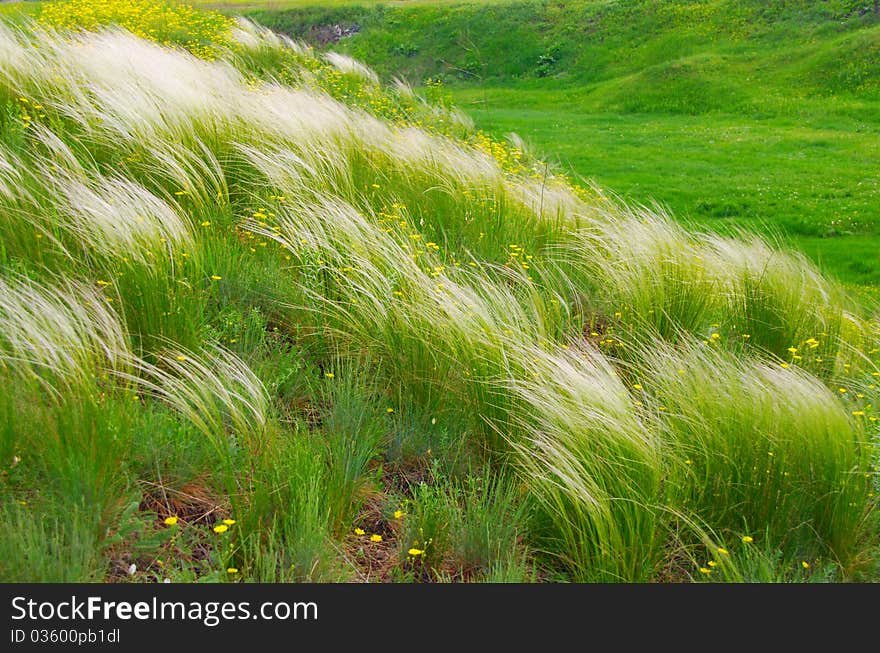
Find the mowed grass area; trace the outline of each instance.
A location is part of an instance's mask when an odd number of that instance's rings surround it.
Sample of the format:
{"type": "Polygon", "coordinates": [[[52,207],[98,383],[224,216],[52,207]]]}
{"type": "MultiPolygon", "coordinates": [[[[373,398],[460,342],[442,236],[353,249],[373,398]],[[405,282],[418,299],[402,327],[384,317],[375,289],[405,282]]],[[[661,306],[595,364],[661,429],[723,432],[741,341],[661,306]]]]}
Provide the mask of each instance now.
{"type": "Polygon", "coordinates": [[[786,118],[759,119],[728,114],[694,115],[584,112],[566,91],[476,88],[456,90],[453,97],[482,128],[498,137],[516,132],[558,167],[634,202],[662,204],[677,219],[696,228],[723,232],[743,228],[780,237],[788,244],[808,253],[822,268],[850,284],[880,284],[880,139],[877,126],[830,116],[827,123],[817,119],[803,122],[786,118]]]}

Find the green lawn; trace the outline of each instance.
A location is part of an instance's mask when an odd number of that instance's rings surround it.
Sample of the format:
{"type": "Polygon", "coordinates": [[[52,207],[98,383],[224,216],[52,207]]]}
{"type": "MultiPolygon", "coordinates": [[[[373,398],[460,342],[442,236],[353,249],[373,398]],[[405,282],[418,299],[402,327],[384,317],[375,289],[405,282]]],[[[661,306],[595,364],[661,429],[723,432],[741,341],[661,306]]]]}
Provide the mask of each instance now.
{"type": "Polygon", "coordinates": [[[853,120],[814,120],[807,124],[781,118],[757,119],[745,116],[708,114],[695,116],[641,113],[596,113],[578,106],[577,95],[566,91],[470,88],[457,90],[453,95],[482,128],[498,136],[515,131],[561,168],[634,202],[665,205],[679,219],[703,229],[722,230],[744,227],[783,235],[831,272],[849,283],[880,283],[880,145],[874,125],[870,128],[853,120]]]}

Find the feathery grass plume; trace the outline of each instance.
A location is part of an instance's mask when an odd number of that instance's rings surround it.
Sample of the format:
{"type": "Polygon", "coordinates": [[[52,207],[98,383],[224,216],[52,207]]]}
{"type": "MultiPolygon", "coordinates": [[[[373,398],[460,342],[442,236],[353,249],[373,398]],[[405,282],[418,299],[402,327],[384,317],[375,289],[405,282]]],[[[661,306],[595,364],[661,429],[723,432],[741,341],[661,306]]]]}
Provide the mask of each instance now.
{"type": "Polygon", "coordinates": [[[123,370],[129,355],[127,338],[116,315],[99,292],[80,283],[60,280],[53,288],[24,278],[0,278],[0,362],[20,374],[47,376],[46,380],[51,385],[74,388],[88,386],[92,379],[104,369],[123,370]]]}
{"type": "Polygon", "coordinates": [[[242,227],[277,241],[292,253],[300,267],[300,284],[313,306],[303,307],[302,317],[307,323],[316,320],[315,329],[325,324],[337,328],[340,335],[351,329],[350,333],[372,341],[378,333],[387,333],[389,299],[394,297],[394,278],[405,283],[421,272],[404,250],[348,204],[338,199],[324,198],[314,205],[305,200],[286,202],[277,220],[277,230],[250,219],[242,227]],[[343,275],[339,270],[344,267],[346,271],[343,275]]]}
{"type": "Polygon", "coordinates": [[[13,152],[5,144],[0,144],[0,262],[4,263],[16,259],[44,263],[42,258],[47,249],[53,248],[63,255],[71,257],[56,235],[52,223],[38,199],[43,191],[39,174],[30,160],[13,152]],[[43,247],[50,242],[49,248],[43,247]]]}
{"type": "Polygon", "coordinates": [[[524,483],[541,508],[547,526],[545,550],[559,559],[578,582],[642,582],[650,578],[661,555],[657,511],[662,472],[660,438],[640,417],[633,404],[633,398],[609,362],[598,352],[590,349],[548,352],[526,347],[517,352],[525,374],[508,379],[505,384],[521,403],[515,418],[519,435],[508,436],[524,483]]]}
{"type": "Polygon", "coordinates": [[[589,212],[589,208],[569,185],[556,176],[547,173],[539,179],[533,178],[514,177],[506,182],[512,198],[526,210],[536,215],[539,220],[561,225],[574,230],[583,223],[582,215],[589,212]]]}
{"type": "Polygon", "coordinates": [[[98,167],[91,152],[72,143],[67,143],[59,133],[42,124],[32,126],[32,132],[35,153],[34,157],[35,173],[41,176],[60,170],[65,172],[68,176],[81,181],[87,181],[90,175],[98,172],[98,167]]]}
{"type": "Polygon", "coordinates": [[[230,33],[231,45],[224,54],[224,59],[242,73],[251,87],[259,88],[260,81],[272,84],[285,84],[299,86],[309,86],[314,78],[314,71],[329,64],[320,61],[309,46],[238,16],[230,33]]]}
{"type": "Polygon", "coordinates": [[[23,176],[22,170],[23,164],[20,158],[14,153],[8,150],[5,145],[0,144],[0,194],[6,201],[16,201],[20,199],[27,199],[27,197],[22,198],[22,191],[28,192],[22,188],[23,176]]]}
{"type": "Polygon", "coordinates": [[[196,124],[221,126],[233,114],[236,102],[242,95],[242,77],[229,63],[207,62],[186,53],[175,51],[150,43],[116,28],[96,33],[86,33],[62,40],[45,34],[39,39],[40,47],[51,51],[54,65],[61,68],[68,91],[55,98],[50,95],[43,100],[47,106],[100,134],[127,143],[143,142],[162,134],[183,136],[192,132],[196,124]]]}
{"type": "Polygon", "coordinates": [[[681,228],[660,212],[619,206],[617,216],[579,231],[571,241],[560,246],[559,258],[569,263],[574,279],[592,290],[598,300],[598,305],[586,308],[590,322],[599,329],[613,325],[630,339],[661,338],[675,341],[683,332],[696,333],[702,330],[718,310],[717,283],[707,268],[700,248],[681,228]]]}
{"type": "MultiPolygon", "coordinates": [[[[179,207],[185,203],[193,211],[211,211],[229,201],[230,190],[224,165],[234,171],[234,162],[225,156],[223,165],[218,159],[218,153],[224,154],[230,144],[222,143],[206,144],[198,134],[193,134],[188,145],[168,135],[160,136],[143,146],[140,157],[135,167],[137,176],[149,181],[150,186],[156,188],[156,192],[165,196],[166,201],[179,207]]],[[[178,213],[184,212],[178,208],[178,213]]]]}
{"type": "Polygon", "coordinates": [[[313,143],[306,125],[304,134],[296,141],[287,138],[283,143],[239,147],[250,164],[286,196],[331,194],[340,196],[364,212],[374,213],[379,202],[384,204],[382,220],[386,222],[395,211],[405,212],[411,229],[419,231],[411,237],[424,238],[424,242],[444,242],[459,249],[476,246],[481,253],[504,261],[508,243],[517,243],[527,247],[538,238],[549,239],[554,235],[548,224],[538,222],[534,214],[517,206],[506,189],[503,178],[490,158],[481,154],[474,160],[463,147],[447,140],[428,137],[413,129],[403,130],[395,136],[385,133],[387,129],[363,131],[375,119],[341,115],[349,127],[325,135],[320,143],[313,143]],[[409,164],[404,166],[396,154],[388,155],[398,147],[406,147],[409,164]],[[481,233],[488,228],[489,238],[481,233]]]}
{"type": "Polygon", "coordinates": [[[340,149],[326,152],[296,151],[286,147],[269,144],[253,145],[235,143],[234,147],[255,170],[275,187],[286,189],[289,195],[293,190],[298,195],[310,196],[319,193],[322,188],[335,184],[334,180],[340,180],[347,177],[348,162],[340,149]]]}
{"type": "Polygon", "coordinates": [[[97,177],[85,183],[62,171],[52,172],[45,170],[44,174],[47,184],[59,192],[60,225],[71,232],[85,251],[93,250],[105,256],[130,258],[145,263],[155,262],[157,256],[169,256],[174,250],[190,245],[192,241],[188,221],[160,199],[139,184],[123,177],[97,177]]]}
{"type": "Polygon", "coordinates": [[[726,301],[726,316],[728,321],[749,337],[750,343],[781,359],[786,359],[788,348],[799,347],[808,339],[818,339],[825,363],[816,372],[826,377],[833,368],[839,346],[846,294],[839,285],[826,278],[801,254],[775,250],[753,235],[746,241],[708,235],[706,239],[706,260],[708,269],[718,276],[719,285],[726,301]]]}
{"type": "Polygon", "coordinates": [[[493,412],[502,423],[505,419],[504,398],[487,382],[506,372],[508,364],[506,352],[510,342],[539,342],[556,336],[557,317],[548,317],[538,295],[516,287],[516,280],[526,281],[510,272],[497,282],[462,271],[448,271],[426,250],[414,250],[407,232],[387,231],[344,201],[326,198],[315,204],[295,200],[284,203],[276,227],[264,226],[255,221],[245,221],[243,228],[279,242],[295,256],[301,268],[299,283],[312,306],[301,307],[302,320],[313,314],[315,333],[332,333],[338,342],[349,342],[354,349],[367,346],[378,352],[395,382],[428,403],[431,396],[445,396],[472,408],[474,419],[481,432],[494,437],[494,431],[487,429],[484,420],[493,412]]]}
{"type": "Polygon", "coordinates": [[[674,349],[654,343],[644,356],[650,368],[640,384],[651,399],[660,427],[668,479],[666,486],[669,504],[683,512],[692,514],[718,532],[761,530],[777,545],[793,551],[817,538],[842,562],[852,556],[863,522],[870,484],[865,475],[872,462],[871,448],[835,395],[817,379],[800,369],[761,362],[705,346],[674,349]]]}
{"type": "Polygon", "coordinates": [[[257,94],[258,101],[246,107],[242,119],[246,124],[256,127],[263,135],[263,139],[291,149],[311,164],[329,156],[342,157],[348,167],[357,164],[366,156],[370,176],[385,176],[410,186],[413,182],[411,175],[422,185],[422,175],[431,179],[423,185],[437,185],[455,190],[460,187],[494,188],[502,181],[497,163],[490,157],[446,138],[412,127],[393,130],[386,123],[360,111],[354,110],[322,94],[304,90],[297,91],[266,84],[257,94]]]}
{"type": "Polygon", "coordinates": [[[293,40],[287,36],[260,25],[244,17],[236,16],[230,34],[232,42],[239,46],[229,55],[234,56],[245,50],[257,51],[264,48],[271,49],[288,49],[301,56],[312,56],[310,48],[304,44],[293,40]]]}
{"type": "Polygon", "coordinates": [[[363,136],[370,143],[370,137],[379,139],[390,130],[384,123],[363,113],[356,112],[325,94],[312,90],[298,90],[275,84],[265,84],[247,94],[249,101],[239,109],[237,119],[242,125],[250,127],[251,133],[261,134],[264,140],[288,146],[300,152],[319,153],[338,143],[348,143],[357,135],[363,136]]]}
{"type": "Polygon", "coordinates": [[[414,127],[406,127],[391,133],[387,143],[383,148],[385,154],[395,166],[408,170],[418,176],[422,175],[446,182],[448,188],[466,187],[474,190],[482,188],[496,188],[501,182],[501,171],[496,161],[486,154],[472,149],[468,149],[452,140],[438,135],[433,135],[414,127]]]}
{"type": "MultiPolygon", "coordinates": [[[[36,158],[36,172],[48,195],[47,200],[58,207],[57,225],[74,235],[77,243],[86,251],[93,249],[107,256],[131,258],[149,263],[159,252],[192,245],[189,221],[179,212],[140,184],[118,173],[108,177],[98,171],[99,165],[92,159],[83,164],[81,157],[91,158],[89,150],[76,151],[56,133],[40,125],[34,132],[35,142],[44,150],[36,158]]],[[[183,159],[190,153],[189,160],[199,162],[193,166],[206,170],[219,168],[206,149],[202,148],[201,156],[195,157],[183,147],[183,154],[173,155],[165,153],[161,155],[162,169],[180,173],[186,184],[192,177],[201,178],[207,175],[187,175],[180,165],[173,169],[171,163],[183,159]]],[[[221,179],[216,185],[224,186],[221,179]]]]}
{"type": "Polygon", "coordinates": [[[348,75],[352,75],[373,84],[379,84],[379,79],[377,74],[367,66],[360,62],[346,55],[336,52],[331,51],[323,54],[323,58],[335,68],[341,72],[348,75]]]}
{"type": "Polygon", "coordinates": [[[8,24],[4,21],[0,21],[0,82],[8,88],[3,90],[12,95],[9,89],[17,89],[26,93],[32,86],[31,82],[32,78],[48,77],[49,64],[47,53],[35,47],[37,37],[26,29],[18,28],[8,24]]]}
{"type": "MultiPolygon", "coordinates": [[[[71,262],[86,263],[98,271],[106,293],[111,294],[136,348],[142,350],[153,346],[146,341],[153,337],[171,338],[185,346],[197,346],[203,313],[202,302],[192,284],[201,274],[199,258],[192,232],[191,219],[181,208],[161,199],[144,186],[117,172],[110,178],[97,171],[98,164],[91,161],[81,164],[79,160],[90,152],[75,152],[54,133],[46,129],[35,131],[37,142],[44,151],[37,158],[37,171],[47,197],[41,200],[42,224],[36,226],[59,245],[71,262]],[[54,212],[45,210],[54,204],[54,212]]],[[[199,161],[207,170],[212,160],[206,154],[199,161]]]]}
{"type": "Polygon", "coordinates": [[[405,80],[395,76],[391,81],[391,87],[398,95],[413,98],[417,95],[416,94],[410,83],[405,80]]]}
{"type": "Polygon", "coordinates": [[[146,391],[168,404],[199,429],[212,443],[225,460],[230,461],[235,451],[243,448],[252,455],[258,455],[265,445],[269,405],[268,393],[262,383],[244,362],[231,352],[216,345],[196,353],[185,350],[170,349],[163,354],[155,364],[133,357],[129,360],[134,373],[124,373],[120,376],[138,384],[146,391]]]}

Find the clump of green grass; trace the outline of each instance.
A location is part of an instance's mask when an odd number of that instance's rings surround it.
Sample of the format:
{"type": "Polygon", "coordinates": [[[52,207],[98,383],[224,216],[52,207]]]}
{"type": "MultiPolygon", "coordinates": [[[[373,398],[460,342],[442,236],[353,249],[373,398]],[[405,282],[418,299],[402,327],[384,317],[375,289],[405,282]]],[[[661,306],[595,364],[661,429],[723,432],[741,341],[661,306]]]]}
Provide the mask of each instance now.
{"type": "Polygon", "coordinates": [[[242,538],[235,566],[245,570],[253,578],[266,582],[288,582],[340,580],[344,576],[343,566],[332,546],[333,519],[331,503],[328,499],[328,471],[325,450],[320,442],[308,434],[300,433],[285,441],[277,440],[257,471],[248,507],[239,527],[242,538]]]}
{"type": "Polygon", "coordinates": [[[708,345],[680,352],[661,346],[654,353],[651,368],[639,386],[657,414],[666,459],[668,503],[720,532],[763,532],[765,539],[788,553],[811,548],[813,554],[828,552],[839,560],[849,559],[854,553],[871,501],[873,444],[853,423],[852,417],[827,387],[803,370],[737,357],[708,345]]]}
{"type": "Polygon", "coordinates": [[[52,582],[57,583],[94,582],[100,580],[104,574],[100,536],[101,521],[96,519],[91,506],[86,505],[43,508],[26,502],[24,506],[13,503],[2,508],[2,520],[9,532],[0,545],[3,561],[0,565],[0,577],[4,582],[19,583],[52,582]]]}
{"type": "Polygon", "coordinates": [[[4,327],[0,342],[0,366],[25,376],[48,376],[48,388],[63,385],[77,387],[87,391],[96,375],[106,369],[123,369],[129,349],[126,335],[117,315],[98,291],[80,283],[67,280],[58,280],[55,287],[48,287],[24,278],[0,279],[0,314],[4,327]]]}
{"type": "Polygon", "coordinates": [[[516,418],[521,435],[511,443],[516,453],[516,462],[533,496],[542,509],[549,550],[562,561],[578,582],[643,581],[649,579],[659,558],[657,502],[662,472],[660,442],[655,431],[641,420],[628,391],[604,357],[593,351],[562,351],[554,355],[534,350],[526,352],[525,375],[511,383],[511,390],[523,405],[516,418]]]}
{"type": "Polygon", "coordinates": [[[781,359],[787,359],[789,348],[803,346],[807,341],[819,343],[819,352],[825,359],[819,361],[818,370],[833,370],[841,340],[846,313],[843,288],[824,278],[803,256],[773,250],[760,240],[753,240],[749,243],[713,237],[709,242],[710,256],[716,258],[713,268],[726,271],[720,285],[727,301],[727,319],[739,329],[739,336],[747,338],[750,343],[781,359]]]}
{"type": "Polygon", "coordinates": [[[619,337],[628,337],[637,340],[659,337],[671,342],[684,333],[699,334],[718,312],[719,285],[706,263],[699,242],[662,214],[651,213],[646,209],[630,212],[623,208],[624,215],[615,212],[606,223],[600,223],[592,229],[581,231],[566,253],[571,262],[573,279],[591,288],[594,298],[586,310],[597,338],[606,334],[600,332],[617,325],[619,337]]]}

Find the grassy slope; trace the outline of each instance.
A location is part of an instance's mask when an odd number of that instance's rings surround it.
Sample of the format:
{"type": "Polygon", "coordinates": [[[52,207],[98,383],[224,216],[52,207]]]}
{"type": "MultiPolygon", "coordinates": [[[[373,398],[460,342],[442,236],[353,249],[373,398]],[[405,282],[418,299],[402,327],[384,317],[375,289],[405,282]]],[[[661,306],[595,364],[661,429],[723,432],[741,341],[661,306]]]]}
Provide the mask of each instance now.
{"type": "MultiPolygon", "coordinates": [[[[754,242],[694,237],[656,214],[630,209],[568,186],[519,151],[479,138],[440,107],[422,104],[405,89],[383,87],[349,61],[326,62],[253,29],[233,36],[200,14],[161,15],[139,31],[192,49],[208,62],[119,33],[59,39],[43,34],[37,47],[6,30],[0,31],[0,95],[6,107],[0,127],[0,384],[12,390],[0,395],[0,521],[12,525],[0,541],[0,578],[7,580],[515,580],[731,580],[819,581],[876,578],[876,451],[880,332],[848,294],[799,259],[754,242]]],[[[154,3],[119,0],[106,20],[149,14],[154,3]]]]}
{"type": "Polygon", "coordinates": [[[858,1],[823,2],[793,2],[767,7],[761,2],[545,2],[433,4],[425,6],[305,6],[289,12],[251,10],[257,20],[299,37],[308,37],[311,25],[359,23],[361,32],[335,46],[375,67],[383,76],[401,75],[413,81],[442,76],[479,126],[497,135],[518,132],[551,160],[628,198],[668,205],[677,217],[715,229],[757,225],[786,235],[832,273],[851,283],[880,282],[880,192],[877,135],[880,112],[880,27],[871,15],[860,15],[858,1]]]}

